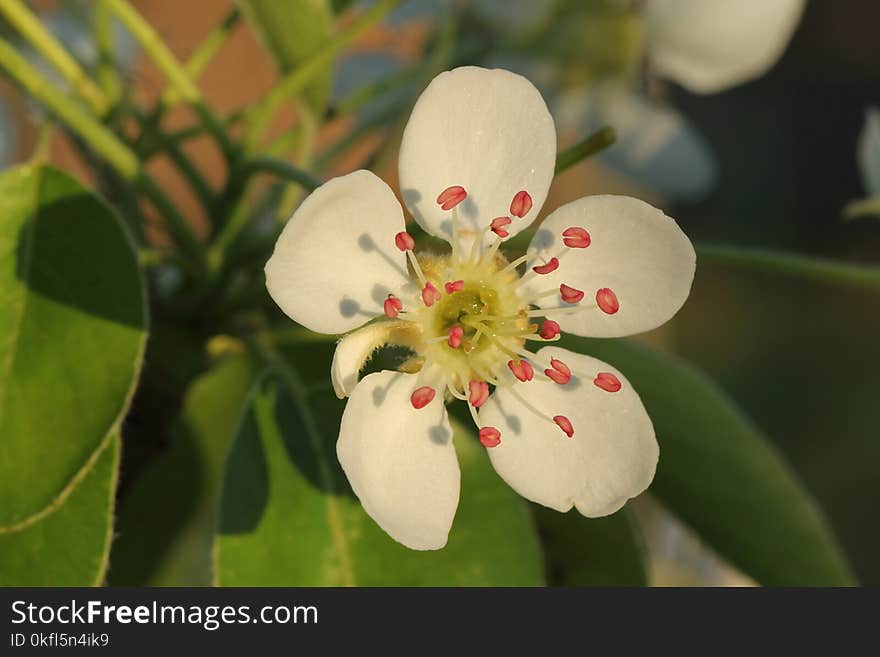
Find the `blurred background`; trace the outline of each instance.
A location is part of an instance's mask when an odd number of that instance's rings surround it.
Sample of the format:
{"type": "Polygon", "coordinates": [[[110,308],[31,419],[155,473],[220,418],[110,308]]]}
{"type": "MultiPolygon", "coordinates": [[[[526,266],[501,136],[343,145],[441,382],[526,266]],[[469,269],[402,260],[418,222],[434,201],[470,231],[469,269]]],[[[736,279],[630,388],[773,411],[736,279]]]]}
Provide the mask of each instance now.
{"type": "MultiPolygon", "coordinates": [[[[333,83],[334,98],[351,100],[359,89],[408,69],[440,48],[452,47],[458,62],[500,66],[524,73],[541,88],[555,116],[562,148],[607,123],[617,129],[618,141],[600,156],[575,166],[557,178],[543,213],[587,193],[626,193],[664,208],[693,240],[773,249],[880,265],[880,220],[871,216],[848,217],[847,204],[878,194],[861,149],[869,107],[880,106],[880,3],[873,0],[811,1],[793,11],[795,18],[768,70],[717,89],[698,88],[659,63],[631,57],[651,34],[630,17],[633,3],[602,1],[435,2],[407,1],[338,60],[333,83]]],[[[673,323],[640,339],[684,357],[709,373],[781,450],[825,512],[861,583],[880,585],[880,331],[880,295],[870,290],[756,268],[731,267],[718,258],[700,261],[692,296],[673,323]]],[[[369,166],[393,186],[396,181],[396,149],[409,109],[426,81],[416,77],[336,120],[331,115],[316,139],[325,177],[369,166]],[[336,154],[327,150],[348,134],[350,150],[336,154]]],[[[750,584],[748,579],[717,558],[648,496],[635,505],[651,552],[650,577],[654,584],[750,584]]],[[[198,80],[206,100],[220,111],[233,111],[261,97],[276,79],[276,69],[248,25],[239,23],[198,80]]],[[[134,0],[133,5],[157,28],[175,54],[184,59],[231,9],[232,0],[134,0]]],[[[35,145],[41,114],[4,78],[0,78],[0,157],[5,167],[28,158],[35,145]]],[[[44,21],[84,59],[94,50],[82,21],[89,2],[35,1],[44,21]]],[[[116,47],[137,93],[147,103],[164,90],[164,76],[140,53],[135,41],[120,28],[116,47]]],[[[208,228],[200,206],[168,160],[155,158],[148,168],[203,234],[208,228]]],[[[219,185],[226,171],[210,139],[190,140],[184,147],[212,184],[219,185]]],[[[65,137],[56,131],[51,146],[51,161],[87,180],[89,171],[65,137]]],[[[150,447],[136,445],[126,451],[121,495],[150,447]]],[[[180,104],[168,114],[167,127],[185,126],[192,112],[180,104]]],[[[277,120],[272,133],[281,136],[296,120],[292,109],[277,120]]],[[[151,239],[160,244],[164,235],[156,228],[151,239]]]]}

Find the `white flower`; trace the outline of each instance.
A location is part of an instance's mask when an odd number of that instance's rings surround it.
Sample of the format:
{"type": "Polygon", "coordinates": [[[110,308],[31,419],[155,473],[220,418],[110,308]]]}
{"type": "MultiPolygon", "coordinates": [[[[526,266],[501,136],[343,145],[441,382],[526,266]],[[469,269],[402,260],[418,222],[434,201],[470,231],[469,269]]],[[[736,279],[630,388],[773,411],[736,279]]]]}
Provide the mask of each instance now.
{"type": "Polygon", "coordinates": [[[523,497],[564,512],[574,506],[587,517],[610,514],[650,485],[659,455],[652,425],[637,394],[618,370],[591,357],[548,346],[529,352],[527,344],[556,341],[562,330],[578,335],[612,337],[649,330],[669,320],[689,294],[695,266],[694,248],[672,219],[642,201],[618,196],[591,196],[562,206],[547,217],[524,256],[509,263],[498,250],[505,239],[531,225],[546,197],[554,174],[556,139],[552,119],[540,94],[527,79],[507,71],[465,67],[438,75],[420,96],[404,133],[399,164],[401,192],[407,207],[422,229],[451,243],[451,254],[415,253],[413,239],[405,230],[403,213],[391,189],[371,172],[359,171],[329,181],[311,194],[289,220],[266,267],[268,291],[287,315],[312,331],[341,334],[377,319],[339,341],[330,373],[338,396],[349,396],[337,445],[338,459],[368,514],[396,540],[416,550],[444,547],[459,499],[459,471],[444,403],[456,398],[466,402],[496,471],[523,497]],[[403,345],[414,354],[397,372],[384,371],[357,378],[367,359],[382,344],[403,345]]]}
{"type": "Polygon", "coordinates": [[[644,9],[646,25],[646,45],[652,65],[660,73],[696,93],[716,93],[764,74],[780,59],[799,21],[805,5],[805,0],[647,0],[644,9]]]}

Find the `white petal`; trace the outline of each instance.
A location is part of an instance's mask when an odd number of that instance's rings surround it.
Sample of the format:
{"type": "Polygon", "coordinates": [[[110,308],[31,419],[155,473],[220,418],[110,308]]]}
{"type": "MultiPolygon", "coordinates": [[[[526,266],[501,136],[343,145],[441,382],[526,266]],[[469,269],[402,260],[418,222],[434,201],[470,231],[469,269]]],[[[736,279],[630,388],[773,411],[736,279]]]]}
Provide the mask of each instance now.
{"type": "Polygon", "coordinates": [[[533,203],[531,210],[521,219],[514,217],[508,231],[513,235],[533,222],[546,198],[554,173],[556,150],[556,136],[552,119],[540,92],[525,78],[505,70],[464,67],[439,74],[423,92],[415,106],[402,138],[399,165],[401,192],[405,203],[417,221],[427,232],[450,241],[452,233],[452,212],[442,210],[435,200],[448,187],[459,185],[466,189],[469,197],[457,207],[460,225],[471,233],[485,229],[494,217],[508,216],[511,202],[519,190],[529,192],[533,203]]]}
{"type": "MultiPolygon", "coordinates": [[[[595,291],[609,287],[617,296],[620,307],[617,313],[609,315],[594,307],[575,313],[547,313],[567,332],[590,337],[619,337],[653,329],[669,320],[681,307],[689,294],[695,271],[695,253],[691,243],[672,218],[645,202],[625,196],[597,195],[582,198],[560,207],[543,221],[528,250],[547,259],[563,248],[561,233],[569,227],[584,227],[591,236],[591,245],[584,249],[573,249],[561,258],[559,268],[553,273],[532,278],[524,287],[532,294],[557,287],[562,283],[586,292],[582,306],[595,306],[595,291]]],[[[540,299],[537,303],[545,308],[562,306],[558,296],[540,299]]]]}
{"type": "Polygon", "coordinates": [[[336,396],[341,399],[350,396],[358,381],[359,373],[375,350],[381,346],[388,344],[407,346],[414,345],[420,331],[416,324],[410,322],[391,320],[367,325],[345,336],[339,341],[335,350],[331,368],[331,379],[336,396]]]}
{"type": "Polygon", "coordinates": [[[768,71],[782,55],[799,21],[806,0],[647,0],[645,14],[649,55],[655,68],[661,73],[697,93],[715,93],[762,75],[768,71]]]}
{"type": "Polygon", "coordinates": [[[418,375],[384,371],[368,375],[356,387],[344,410],[337,447],[337,455],[352,487],[367,513],[395,540],[412,549],[429,550],[442,548],[446,543],[459,500],[460,473],[445,407],[440,395],[422,409],[416,410],[410,405],[410,396],[417,385],[418,375]]]}
{"type": "Polygon", "coordinates": [[[480,421],[483,426],[494,426],[501,431],[501,444],[487,450],[495,470],[517,492],[528,499],[563,512],[574,506],[585,516],[596,517],[611,514],[623,506],[627,500],[644,491],[653,479],[659,452],[652,424],[637,394],[620,372],[599,360],[555,347],[545,347],[538,352],[542,362],[553,357],[563,360],[575,374],[565,386],[538,380],[498,388],[480,411],[480,421]],[[595,386],[593,380],[598,372],[614,373],[623,385],[618,392],[610,393],[595,386]],[[572,422],[574,433],[570,439],[552,422],[538,415],[523,404],[522,399],[546,416],[564,415],[572,422]]]}
{"type": "Polygon", "coordinates": [[[341,333],[350,330],[383,313],[383,303],[390,291],[398,295],[408,282],[405,255],[396,248],[394,239],[397,232],[404,230],[403,212],[390,188],[372,173],[362,170],[329,181],[309,195],[288,221],[265,268],[268,291],[280,308],[295,321],[314,331],[322,333],[341,333]]]}
{"type": "Polygon", "coordinates": [[[580,88],[561,95],[555,105],[554,115],[561,131],[583,134],[590,134],[606,125],[613,125],[617,137],[614,145],[598,155],[598,159],[605,165],[668,199],[693,201],[704,197],[715,185],[717,174],[714,158],[706,142],[684,116],[672,107],[655,103],[629,89],[614,85],[604,87],[580,88]]]}
{"type": "Polygon", "coordinates": [[[859,138],[858,145],[858,159],[865,187],[870,196],[880,196],[880,108],[872,107],[866,111],[865,124],[859,138]]]}

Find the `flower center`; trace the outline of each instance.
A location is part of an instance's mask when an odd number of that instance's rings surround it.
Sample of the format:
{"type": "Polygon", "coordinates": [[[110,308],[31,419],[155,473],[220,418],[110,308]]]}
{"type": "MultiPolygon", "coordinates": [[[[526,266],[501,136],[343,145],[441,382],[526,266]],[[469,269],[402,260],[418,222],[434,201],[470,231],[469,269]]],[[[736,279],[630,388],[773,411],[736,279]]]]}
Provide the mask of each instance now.
{"type": "Polygon", "coordinates": [[[488,259],[462,260],[454,253],[447,256],[421,255],[418,260],[427,281],[437,281],[436,286],[446,291],[436,302],[416,308],[409,319],[420,324],[425,339],[422,351],[426,364],[434,365],[445,373],[446,384],[464,392],[471,380],[496,379],[512,357],[517,357],[525,342],[525,335],[529,333],[526,305],[519,296],[516,286],[519,277],[514,270],[506,270],[507,261],[497,254],[488,259]]]}
{"type": "MultiPolygon", "coordinates": [[[[528,341],[553,342],[561,337],[560,325],[554,320],[533,321],[552,311],[555,315],[598,310],[612,315],[618,311],[620,304],[612,289],[602,287],[595,292],[595,303],[583,304],[585,292],[565,284],[530,296],[523,291],[522,283],[534,277],[546,275],[560,268],[560,260],[571,250],[590,247],[590,234],[582,227],[569,227],[561,235],[564,248],[545,261],[528,254],[510,262],[498,252],[503,239],[509,236],[510,216],[495,217],[481,234],[474,235],[469,249],[460,245],[457,206],[468,196],[464,187],[455,185],[441,192],[437,201],[443,210],[452,210],[452,251],[449,255],[415,254],[415,241],[406,231],[393,236],[396,247],[407,254],[418,292],[409,303],[390,294],[385,303],[385,315],[415,324],[422,338],[414,347],[420,367],[418,383],[410,401],[418,410],[433,402],[437,391],[467,402],[483,445],[494,448],[502,441],[497,428],[482,426],[476,411],[489,397],[489,386],[509,386],[511,392],[526,408],[555,425],[569,438],[575,433],[571,422],[563,415],[549,415],[538,410],[512,386],[511,376],[523,383],[536,378],[562,386],[568,385],[573,376],[592,379],[595,385],[606,392],[617,392],[621,386],[614,374],[573,372],[563,361],[552,357],[548,363],[524,347],[528,341]],[[556,295],[560,305],[549,310],[538,308],[536,301],[556,295]],[[517,268],[525,263],[532,264],[521,275],[517,268]],[[496,238],[486,243],[490,231],[496,238]]],[[[525,190],[513,196],[508,214],[522,218],[532,210],[532,198],[525,190]]]]}

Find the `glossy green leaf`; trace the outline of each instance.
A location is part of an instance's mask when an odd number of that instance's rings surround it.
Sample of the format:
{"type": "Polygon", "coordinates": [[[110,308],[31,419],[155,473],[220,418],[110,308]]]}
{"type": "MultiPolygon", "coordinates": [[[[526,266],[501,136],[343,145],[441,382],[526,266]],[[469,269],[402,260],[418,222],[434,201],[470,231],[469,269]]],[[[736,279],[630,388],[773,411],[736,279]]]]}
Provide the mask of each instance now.
{"type": "Polygon", "coordinates": [[[284,378],[272,373],[255,388],[227,462],[216,551],[217,582],[224,585],[320,585],[538,585],[542,583],[542,559],[528,508],[496,475],[472,433],[453,423],[462,476],[461,501],[447,547],[437,552],[414,552],[393,541],[366,515],[349,488],[334,453],[342,405],[328,392],[317,392],[308,398],[295,373],[288,372],[284,378]]]}
{"type": "Polygon", "coordinates": [[[591,340],[568,337],[561,346],[598,357],[620,369],[638,391],[654,423],[660,448],[660,462],[650,491],[721,555],[763,585],[852,585],[852,574],[820,510],[773,446],[720,389],[696,369],[672,357],[625,340],[591,340]]]}
{"type": "MultiPolygon", "coordinates": [[[[334,25],[334,19],[331,3],[327,0],[286,0],[282,2],[275,0],[237,0],[238,5],[247,19],[276,61],[280,70],[285,73],[293,69],[314,52],[331,36],[334,25]]],[[[307,88],[306,93],[313,109],[320,110],[326,102],[329,93],[331,69],[328,65],[326,74],[320,76],[307,88]]]]}
{"type": "Polygon", "coordinates": [[[537,505],[532,506],[545,555],[548,584],[555,586],[646,586],[647,582],[644,547],[637,523],[626,507],[612,515],[600,518],[585,518],[574,509],[565,514],[537,505]]]}
{"type": "Polygon", "coordinates": [[[13,528],[46,508],[86,471],[98,448],[121,421],[136,383],[146,336],[146,312],[142,282],[136,256],[124,226],[111,209],[68,175],[47,167],[21,166],[0,174],[0,501],[0,527],[13,528]]]}
{"type": "Polygon", "coordinates": [[[133,483],[121,502],[117,524],[119,536],[114,546],[110,580],[112,585],[205,586],[212,584],[211,552],[226,454],[248,393],[253,385],[256,372],[249,358],[243,355],[227,357],[192,383],[184,398],[180,419],[173,430],[173,442],[133,483]]]}
{"type": "Polygon", "coordinates": [[[118,435],[113,435],[106,445],[102,447],[95,462],[65,498],[52,507],[40,520],[13,532],[0,532],[0,586],[94,586],[103,583],[113,531],[113,512],[120,453],[120,441],[118,435]]]}

